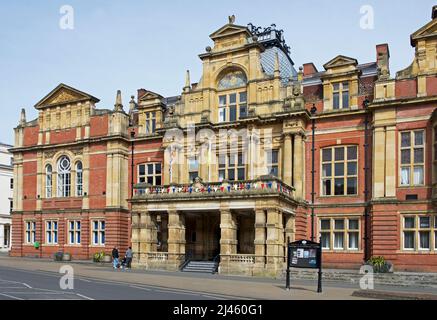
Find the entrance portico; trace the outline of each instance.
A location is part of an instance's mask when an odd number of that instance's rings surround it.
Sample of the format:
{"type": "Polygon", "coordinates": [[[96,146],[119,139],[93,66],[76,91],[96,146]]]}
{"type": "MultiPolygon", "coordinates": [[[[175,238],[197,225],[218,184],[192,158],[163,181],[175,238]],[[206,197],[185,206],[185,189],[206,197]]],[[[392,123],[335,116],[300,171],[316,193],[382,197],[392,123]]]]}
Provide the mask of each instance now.
{"type": "Polygon", "coordinates": [[[219,273],[226,274],[267,275],[275,276],[282,272],[284,262],[286,241],[287,237],[294,241],[294,202],[292,198],[294,190],[273,177],[256,181],[215,185],[189,186],[191,191],[183,186],[172,186],[159,188],[136,186],[136,195],[132,201],[132,244],[135,256],[134,266],[149,269],[163,269],[177,271],[188,260],[219,261],[219,273]]]}

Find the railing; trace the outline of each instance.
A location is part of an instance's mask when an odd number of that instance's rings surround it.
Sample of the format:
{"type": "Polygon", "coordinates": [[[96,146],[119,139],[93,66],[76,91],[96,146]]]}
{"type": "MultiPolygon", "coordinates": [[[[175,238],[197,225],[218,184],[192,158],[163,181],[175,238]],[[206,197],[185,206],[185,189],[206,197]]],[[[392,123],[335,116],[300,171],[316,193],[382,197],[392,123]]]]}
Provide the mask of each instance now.
{"type": "Polygon", "coordinates": [[[192,184],[175,184],[163,186],[153,186],[146,184],[139,184],[135,186],[134,198],[172,197],[183,196],[197,196],[201,195],[206,196],[210,195],[215,196],[231,194],[236,195],[262,194],[271,193],[278,193],[292,198],[293,196],[294,188],[287,185],[277,178],[272,176],[267,176],[256,180],[234,181],[228,181],[213,183],[203,183],[199,182],[192,184]]]}
{"type": "Polygon", "coordinates": [[[216,265],[215,270],[214,268],[214,273],[218,273],[219,266],[221,257],[221,255],[219,254],[215,256],[213,260],[213,261],[216,265]]]}
{"type": "Polygon", "coordinates": [[[230,263],[231,262],[235,262],[249,264],[254,264],[255,262],[255,255],[245,254],[236,254],[232,255],[221,255],[224,257],[228,257],[230,263]]]}
{"type": "Polygon", "coordinates": [[[191,260],[193,256],[193,253],[189,252],[185,254],[184,262],[179,266],[179,270],[183,270],[188,264],[191,260]]]}

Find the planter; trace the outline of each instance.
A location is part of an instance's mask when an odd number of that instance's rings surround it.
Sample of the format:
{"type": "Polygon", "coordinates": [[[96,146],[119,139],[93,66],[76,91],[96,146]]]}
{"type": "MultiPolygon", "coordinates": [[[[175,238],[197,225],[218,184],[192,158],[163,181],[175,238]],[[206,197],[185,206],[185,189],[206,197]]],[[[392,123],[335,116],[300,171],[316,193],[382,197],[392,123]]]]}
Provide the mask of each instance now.
{"type": "Polygon", "coordinates": [[[112,257],[108,255],[105,255],[102,260],[102,262],[107,263],[111,263],[112,261],[112,257]]]}
{"type": "Polygon", "coordinates": [[[58,252],[54,254],[54,260],[57,261],[63,261],[63,254],[62,252],[58,252]]]}
{"type": "Polygon", "coordinates": [[[71,254],[67,253],[64,253],[62,257],[62,261],[71,261],[72,259],[71,254]]]}

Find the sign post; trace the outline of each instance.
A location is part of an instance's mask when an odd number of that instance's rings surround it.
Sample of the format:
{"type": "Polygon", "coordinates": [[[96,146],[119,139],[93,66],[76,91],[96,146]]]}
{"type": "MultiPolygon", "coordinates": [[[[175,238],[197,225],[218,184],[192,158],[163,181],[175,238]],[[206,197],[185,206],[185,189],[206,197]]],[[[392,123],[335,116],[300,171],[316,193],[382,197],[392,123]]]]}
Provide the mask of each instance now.
{"type": "Polygon", "coordinates": [[[286,277],[286,289],[290,291],[290,268],[314,269],[318,269],[318,281],[317,292],[322,294],[322,255],[321,242],[319,243],[314,242],[307,240],[303,240],[291,243],[290,243],[288,238],[287,272],[286,277]]]}

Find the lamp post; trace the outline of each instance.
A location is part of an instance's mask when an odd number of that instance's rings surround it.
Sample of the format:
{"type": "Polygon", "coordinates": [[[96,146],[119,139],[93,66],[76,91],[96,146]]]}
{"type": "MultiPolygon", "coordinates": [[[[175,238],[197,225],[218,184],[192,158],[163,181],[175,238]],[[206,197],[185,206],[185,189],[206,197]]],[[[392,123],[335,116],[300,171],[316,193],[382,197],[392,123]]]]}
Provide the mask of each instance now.
{"type": "Polygon", "coordinates": [[[312,125],[312,150],[311,148],[312,156],[312,169],[311,173],[312,177],[312,182],[311,203],[311,241],[313,241],[314,243],[315,237],[315,214],[314,210],[315,196],[315,141],[316,121],[315,117],[317,112],[318,111],[314,103],[312,109],[311,107],[312,125]]]}
{"type": "Polygon", "coordinates": [[[370,258],[369,235],[369,221],[370,213],[369,202],[370,198],[369,183],[369,169],[370,171],[369,162],[369,149],[370,145],[369,136],[369,123],[370,123],[368,106],[370,102],[367,98],[363,102],[363,108],[366,112],[365,117],[365,124],[364,159],[364,203],[365,201],[364,215],[364,262],[367,262],[370,258]]]}

